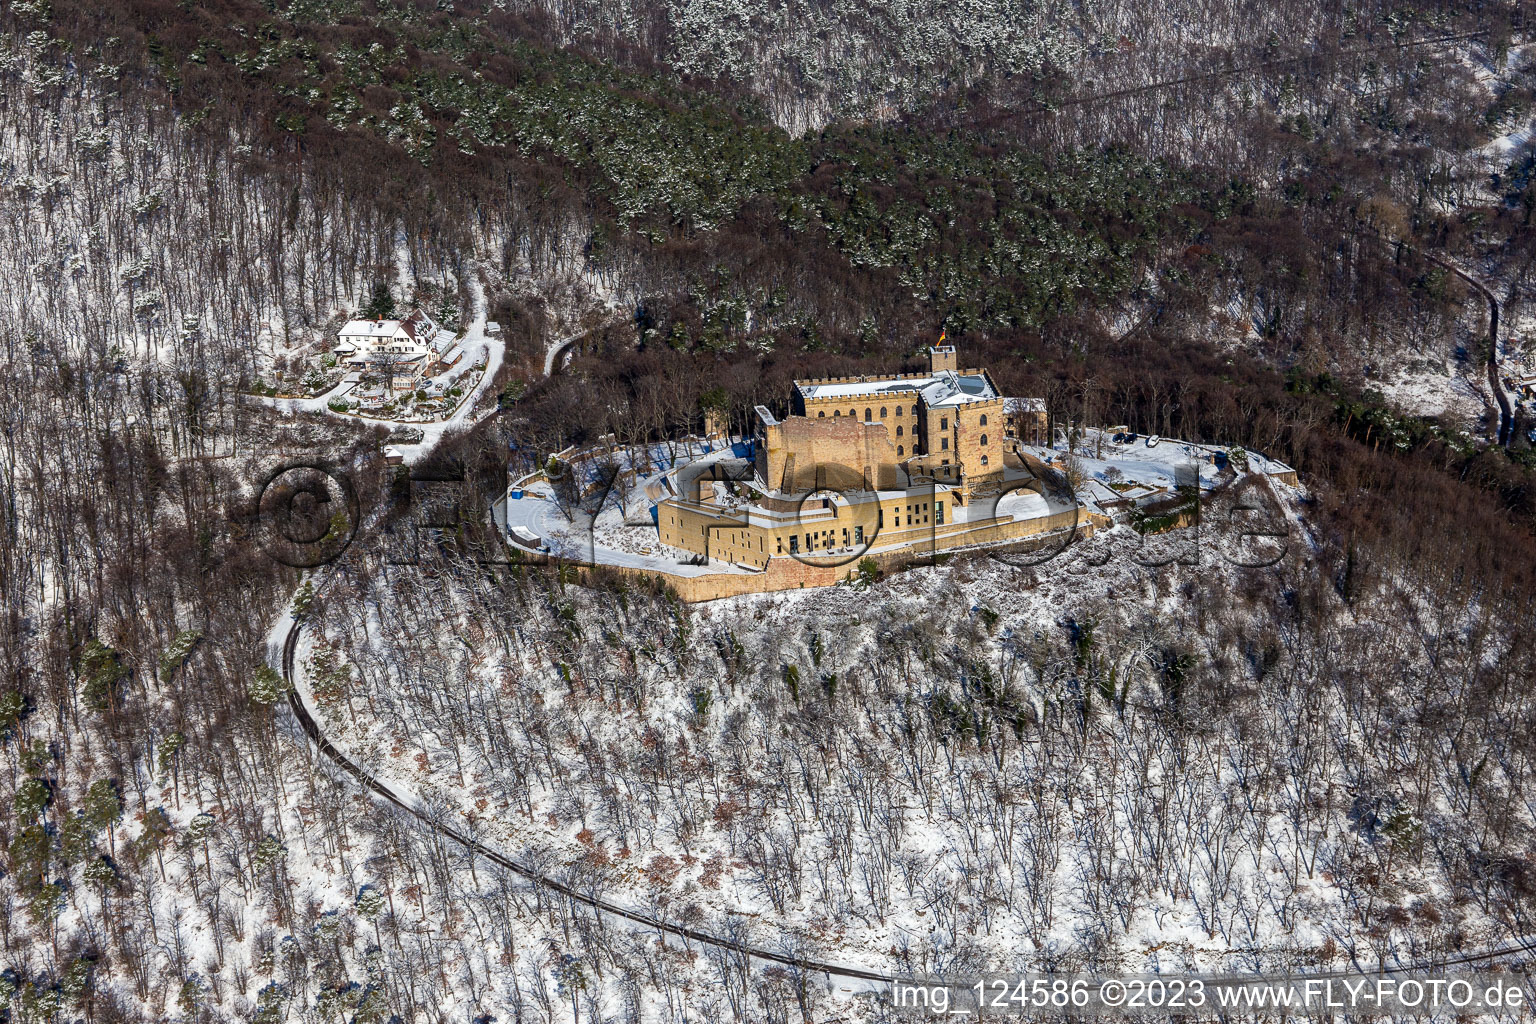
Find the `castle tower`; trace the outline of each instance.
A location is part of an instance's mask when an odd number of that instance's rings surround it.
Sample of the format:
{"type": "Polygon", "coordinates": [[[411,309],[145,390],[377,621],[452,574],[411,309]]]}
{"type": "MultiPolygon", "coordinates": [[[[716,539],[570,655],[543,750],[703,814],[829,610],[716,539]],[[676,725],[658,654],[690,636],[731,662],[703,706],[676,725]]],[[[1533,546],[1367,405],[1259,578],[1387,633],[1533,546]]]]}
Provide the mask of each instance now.
{"type": "Polygon", "coordinates": [[[928,351],[930,358],[930,371],[936,374],[942,371],[957,371],[957,351],[954,345],[931,346],[928,351]]]}

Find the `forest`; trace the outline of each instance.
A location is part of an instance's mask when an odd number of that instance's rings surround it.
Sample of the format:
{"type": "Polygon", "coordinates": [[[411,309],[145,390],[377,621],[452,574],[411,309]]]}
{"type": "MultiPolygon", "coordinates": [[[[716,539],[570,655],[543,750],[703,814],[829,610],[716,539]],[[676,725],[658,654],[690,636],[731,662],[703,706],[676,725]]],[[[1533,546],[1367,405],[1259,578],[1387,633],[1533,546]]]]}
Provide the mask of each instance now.
{"type": "Polygon", "coordinates": [[[980,4],[954,14],[920,4],[736,6],[611,0],[569,2],[13,0],[0,6],[0,603],[0,999],[14,1020],[852,1020],[879,1016],[810,972],[664,936],[591,911],[582,893],[759,948],[877,970],[1208,967],[1407,962],[1487,948],[1526,934],[1533,904],[1528,608],[1536,588],[1536,463],[1523,410],[1503,446],[1484,363],[1519,364],[1530,322],[1536,56],[1516,4],[980,4]],[[1094,423],[1259,449],[1298,468],[1304,485],[1283,496],[1292,557],[1263,571],[1141,566],[1114,553],[1121,533],[1044,566],[976,556],[823,592],[689,607],[657,588],[485,560],[469,543],[485,511],[470,502],[422,564],[393,565],[374,542],[414,517],[412,474],[505,483],[509,453],[678,438],[718,407],[741,432],[758,403],[782,412],[793,378],[914,367],[942,329],[1009,394],[1044,396],[1054,429],[1094,423]],[[509,345],[496,410],[411,472],[385,463],[385,429],[252,402],[275,359],[301,360],[379,294],[447,296],[469,309],[468,280],[482,280],[509,345]],[[347,475],[364,511],[359,539],[333,567],[308,575],[261,547],[260,484],[294,461],[347,475]],[[288,704],[295,683],[314,698],[325,734],[427,809],[398,814],[315,750],[288,704]],[[484,841],[563,886],[555,890],[445,839],[434,820],[484,841]],[[1490,353],[1483,302],[1446,264],[1491,283],[1507,328],[1490,353]],[[270,644],[283,621],[302,623],[299,671],[284,679],[270,644]],[[545,348],[576,322],[602,324],[546,379],[545,348]]]}

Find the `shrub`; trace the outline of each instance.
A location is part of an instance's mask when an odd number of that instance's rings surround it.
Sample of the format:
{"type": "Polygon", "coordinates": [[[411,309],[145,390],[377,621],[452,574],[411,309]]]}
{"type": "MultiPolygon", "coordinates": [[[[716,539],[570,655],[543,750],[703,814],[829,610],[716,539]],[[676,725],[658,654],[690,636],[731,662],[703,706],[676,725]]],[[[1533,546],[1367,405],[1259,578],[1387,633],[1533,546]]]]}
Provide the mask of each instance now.
{"type": "Polygon", "coordinates": [[[880,578],[881,572],[878,563],[874,558],[866,556],[859,561],[857,568],[857,575],[853,582],[856,589],[865,590],[880,578]]]}

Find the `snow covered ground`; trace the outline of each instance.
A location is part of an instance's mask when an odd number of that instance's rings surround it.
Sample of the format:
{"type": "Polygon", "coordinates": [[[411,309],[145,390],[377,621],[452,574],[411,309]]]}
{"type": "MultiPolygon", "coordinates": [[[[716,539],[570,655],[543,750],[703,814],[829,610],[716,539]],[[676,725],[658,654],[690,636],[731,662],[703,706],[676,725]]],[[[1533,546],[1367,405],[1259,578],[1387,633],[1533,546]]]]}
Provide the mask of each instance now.
{"type": "MultiPolygon", "coordinates": [[[[1089,427],[1075,445],[1059,444],[1053,447],[1020,446],[1022,451],[1059,468],[1075,460],[1087,478],[1106,484],[1140,484],[1140,492],[1152,488],[1166,490],[1193,483],[1197,475],[1202,490],[1208,490],[1221,480],[1230,448],[1150,435],[1122,434],[1089,427]]],[[[1291,468],[1258,452],[1245,449],[1250,471],[1270,475],[1290,472],[1291,468]]]]}
{"type": "MultiPolygon", "coordinates": [[[[433,636],[396,628],[388,596],[409,581],[387,577],[366,584],[367,627],[340,601],[316,632],[367,679],[369,717],[328,712],[337,740],[405,789],[424,784],[499,845],[629,905],[808,949],[847,965],[899,972],[1106,962],[1125,970],[1184,970],[1373,961],[1442,933],[1411,913],[1380,942],[1360,919],[1369,900],[1357,867],[1385,850],[1360,800],[1392,801],[1390,777],[1368,769],[1378,745],[1343,718],[1343,691],[1300,684],[1329,664],[1292,662],[1282,646],[1252,663],[1242,659],[1248,603],[1307,579],[1312,542],[1294,516],[1293,562],[1249,571],[1197,549],[1193,562],[1152,567],[1123,556],[1143,539],[1120,526],[1035,567],[983,556],[901,573],[866,590],[842,587],[743,597],[680,610],[566,589],[558,607],[532,602],[487,622],[477,600],[436,587],[411,601],[432,600],[452,626],[433,636]],[[1239,686],[1246,711],[1202,704],[1199,744],[1182,742],[1170,706],[1169,651],[1188,651],[1190,684],[1239,686]],[[1349,748],[1323,760],[1286,760],[1319,744],[1349,748]],[[1329,729],[1299,737],[1323,700],[1329,729]],[[1330,784],[1363,796],[1312,802],[1330,784]],[[429,694],[453,691],[457,712],[429,694]],[[1293,788],[1279,783],[1288,772],[1308,778],[1293,788]]],[[[1386,904],[1445,908],[1445,883],[1432,856],[1404,869],[1386,904]]],[[[1455,915],[1469,942],[1503,933],[1497,923],[1464,905],[1455,915]]],[[[1093,464],[1122,470],[1174,465],[1159,447],[1093,464]]]]}
{"type": "MultiPolygon", "coordinates": [[[[701,566],[660,544],[654,518],[657,502],[673,493],[663,481],[677,466],[701,467],[736,454],[730,445],[716,445],[708,452],[704,442],[690,441],[675,447],[652,445],[647,457],[635,458],[639,454],[621,450],[613,456],[624,469],[638,472],[627,494],[628,502],[621,507],[622,492],[615,487],[594,516],[576,507],[568,518],[555,501],[551,484],[542,480],[522,488],[505,502],[505,522],[508,532],[520,529],[539,540],[551,554],[570,559],[691,576],[718,573],[749,573],[753,570],[717,561],[701,566]]],[[[593,469],[592,459],[577,464],[575,471],[591,476],[593,469]]]]}
{"type": "MultiPolygon", "coordinates": [[[[1482,147],[1480,151],[1495,172],[1503,171],[1529,149],[1536,127],[1536,117],[1526,115],[1505,126],[1507,130],[1497,135],[1482,147]]],[[[1536,55],[1536,46],[1517,45],[1510,47],[1502,66],[1497,68],[1487,65],[1478,67],[1475,73],[1478,80],[1491,89],[1496,87],[1501,78],[1508,76],[1513,69],[1519,68],[1536,55]]]]}
{"type": "Polygon", "coordinates": [[[1381,392],[1392,406],[1407,414],[1430,417],[1443,416],[1460,423],[1472,423],[1487,409],[1490,401],[1483,364],[1468,362],[1431,365],[1421,362],[1417,366],[1411,361],[1389,379],[1372,381],[1372,385],[1381,392]]]}

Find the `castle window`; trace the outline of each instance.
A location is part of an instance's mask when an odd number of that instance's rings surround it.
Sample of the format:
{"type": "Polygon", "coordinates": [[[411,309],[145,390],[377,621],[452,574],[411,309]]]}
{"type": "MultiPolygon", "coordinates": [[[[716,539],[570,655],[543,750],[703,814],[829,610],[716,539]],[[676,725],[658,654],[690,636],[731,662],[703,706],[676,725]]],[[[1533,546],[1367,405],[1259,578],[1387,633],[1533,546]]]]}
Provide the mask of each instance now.
{"type": "Polygon", "coordinates": [[[898,457],[902,457],[904,454],[904,450],[903,446],[899,445],[897,447],[897,453],[898,457]]]}
{"type": "Polygon", "coordinates": [[[937,503],[935,506],[934,516],[935,514],[935,525],[943,525],[943,511],[944,507],[941,503],[937,503]]]}
{"type": "Polygon", "coordinates": [[[834,418],[840,418],[841,414],[841,410],[834,410],[834,418]]]}
{"type": "Polygon", "coordinates": [[[979,426],[988,426],[988,420],[986,415],[982,414],[979,419],[979,426]]]}
{"type": "Polygon", "coordinates": [[[896,436],[903,436],[903,428],[900,424],[896,428],[896,436]]]}
{"type": "Polygon", "coordinates": [[[872,419],[872,410],[867,407],[864,412],[864,418],[865,422],[870,422],[872,419]]]}
{"type": "Polygon", "coordinates": [[[944,436],[941,440],[941,450],[949,450],[949,438],[944,436]]]}
{"type": "Polygon", "coordinates": [[[850,408],[849,413],[849,417],[857,417],[857,410],[853,408],[850,408]]]}
{"type": "Polygon", "coordinates": [[[825,412],[823,411],[819,411],[818,414],[818,418],[824,418],[825,416],[825,412]]]}
{"type": "Polygon", "coordinates": [[[940,430],[948,430],[949,426],[947,416],[941,419],[940,430]]]}
{"type": "Polygon", "coordinates": [[[895,415],[900,416],[902,415],[902,407],[897,406],[895,410],[895,415]]]}
{"type": "Polygon", "coordinates": [[[982,434],[980,437],[980,443],[982,446],[986,446],[988,442],[988,435],[982,434]]]}
{"type": "Polygon", "coordinates": [[[982,455],[980,460],[982,466],[987,466],[989,463],[989,459],[987,455],[982,455]]]}
{"type": "Polygon", "coordinates": [[[886,407],[881,407],[880,414],[883,421],[887,416],[887,411],[886,407]]]}

